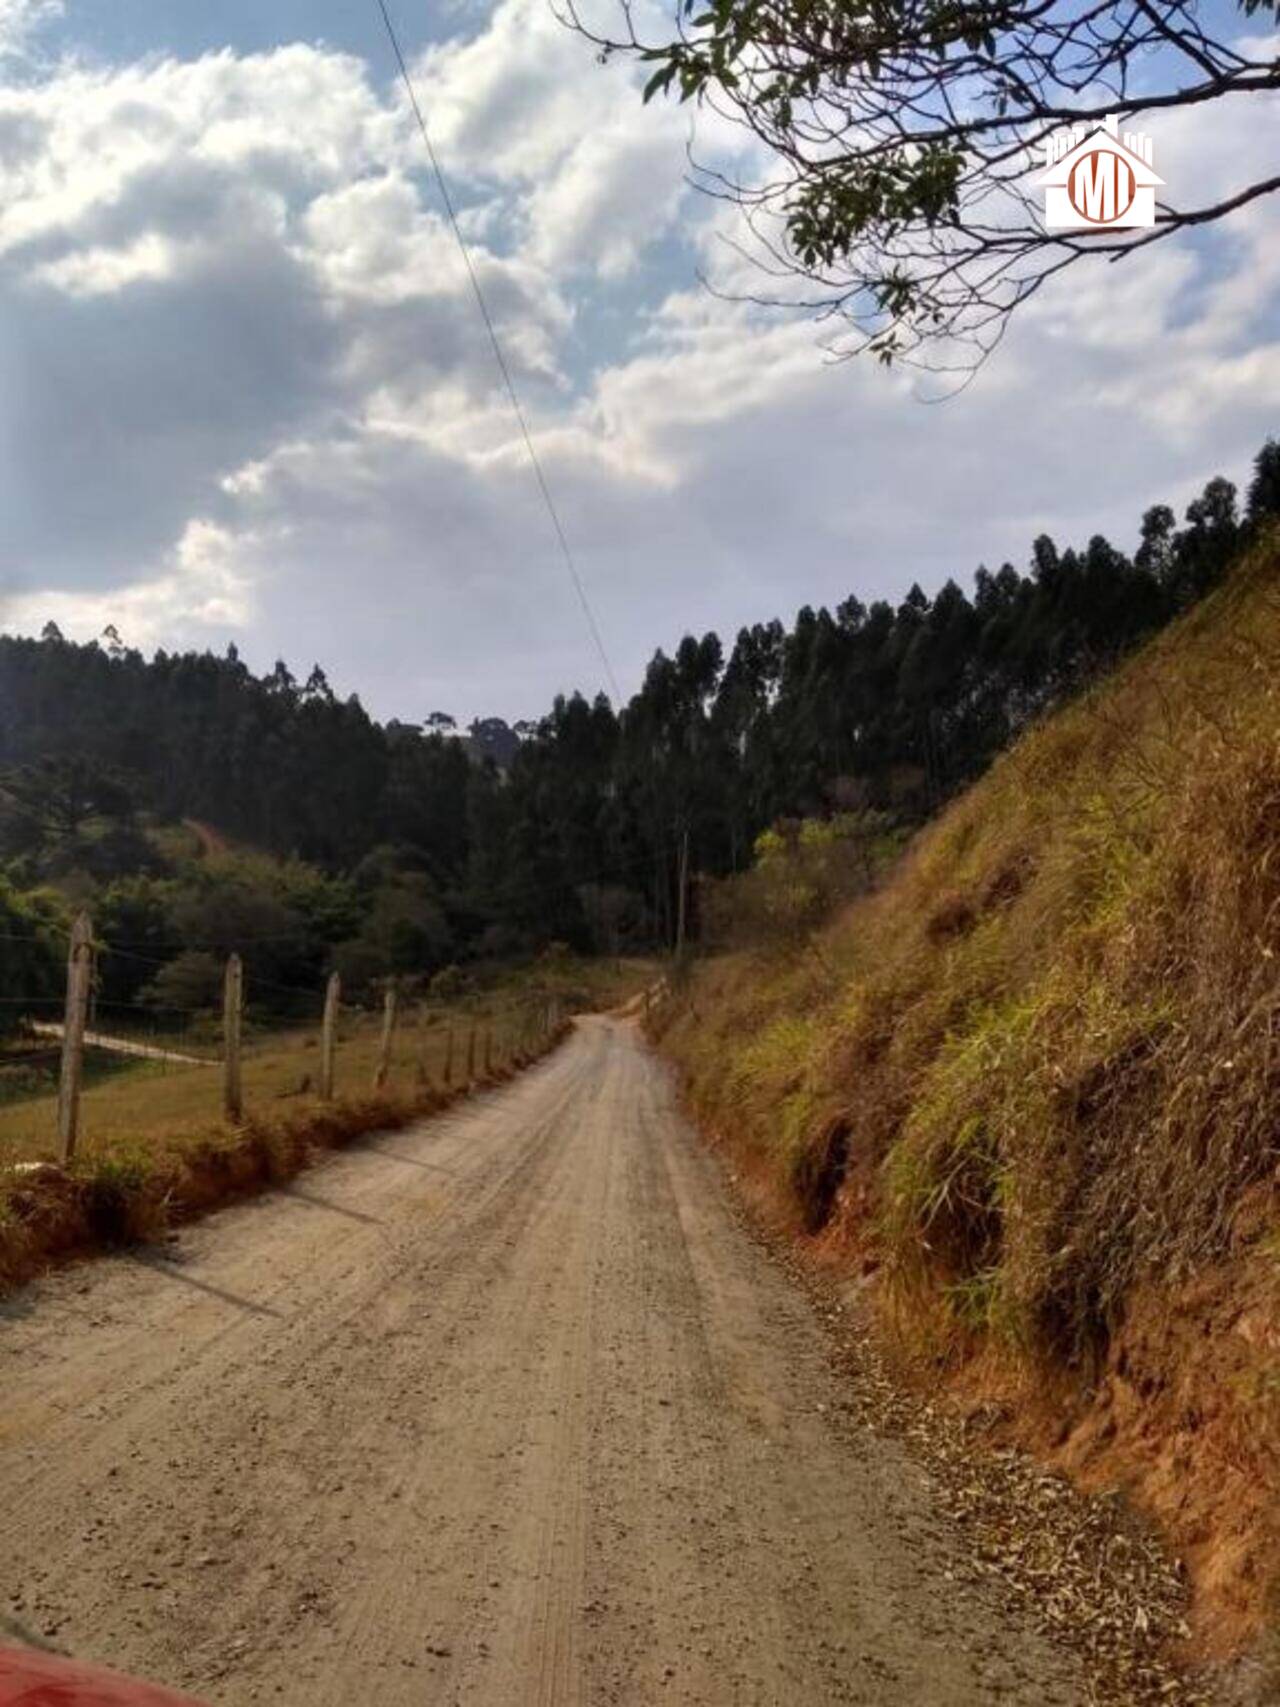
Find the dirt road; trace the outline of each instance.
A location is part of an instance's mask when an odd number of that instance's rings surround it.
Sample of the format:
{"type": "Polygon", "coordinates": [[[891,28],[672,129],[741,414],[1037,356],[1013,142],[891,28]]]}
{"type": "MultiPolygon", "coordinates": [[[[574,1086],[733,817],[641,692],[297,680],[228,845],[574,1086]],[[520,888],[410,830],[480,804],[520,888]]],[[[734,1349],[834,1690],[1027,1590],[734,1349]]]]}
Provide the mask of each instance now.
{"type": "Polygon", "coordinates": [[[190,1689],[212,1702],[364,1707],[438,1703],[514,1707],[871,1703],[883,1707],[1002,1702],[1045,1707],[1083,1699],[1071,1663],[950,1575],[954,1545],[916,1464],[847,1417],[808,1303],[736,1223],[714,1160],[677,1115],[670,1079],[626,1023],[594,1018],[537,1070],[447,1116],[333,1159],[288,1188],[190,1229],[166,1255],[125,1256],[67,1272],[0,1305],[0,1610],[70,1651],[190,1689]]]}

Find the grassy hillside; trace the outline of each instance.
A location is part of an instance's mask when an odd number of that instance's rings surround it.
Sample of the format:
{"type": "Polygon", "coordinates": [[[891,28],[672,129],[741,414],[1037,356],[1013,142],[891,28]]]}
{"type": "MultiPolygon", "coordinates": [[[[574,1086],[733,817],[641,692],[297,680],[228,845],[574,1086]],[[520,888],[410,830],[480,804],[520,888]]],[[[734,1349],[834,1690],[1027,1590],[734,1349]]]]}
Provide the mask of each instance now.
{"type": "MultiPolygon", "coordinates": [[[[1023,1402],[1038,1394],[1041,1439],[1084,1474],[1126,1482],[1168,1521],[1199,1571],[1206,1602],[1238,1629],[1264,1618],[1276,1557],[1280,1295],[1280,551],[1274,538],[1254,550],[1226,586],[1084,699],[1035,729],[913,843],[875,892],[847,907],[805,941],[712,958],[661,1022],[700,1115],[753,1158],[808,1232],[856,1262],[899,1342],[956,1381],[1023,1402]]],[[[772,859],[750,881],[785,886],[772,859]]]]}

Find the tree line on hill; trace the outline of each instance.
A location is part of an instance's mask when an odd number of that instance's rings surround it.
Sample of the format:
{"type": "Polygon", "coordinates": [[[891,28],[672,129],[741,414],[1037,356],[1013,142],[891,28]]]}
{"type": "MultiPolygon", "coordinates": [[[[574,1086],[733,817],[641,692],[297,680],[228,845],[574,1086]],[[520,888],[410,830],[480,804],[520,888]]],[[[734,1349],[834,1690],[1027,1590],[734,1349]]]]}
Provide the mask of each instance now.
{"type": "Polygon", "coordinates": [[[194,1007],[213,1002],[220,956],[242,947],[262,988],[313,988],[333,964],[358,988],[388,973],[424,973],[470,957],[521,954],[554,940],[603,951],[671,944],[678,928],[681,868],[717,876],[745,868],[761,832],[782,819],[864,813],[910,826],[979,774],[1029,720],[1081,687],[1218,584],[1231,560],[1280,509],[1280,442],[1260,450],[1243,507],[1227,479],[1212,479],[1179,523],[1167,505],[1147,510],[1132,558],[1097,535],[1081,550],[1035,540],[1028,570],[979,568],[970,594],[951,580],[931,599],[915,586],[898,605],[856,599],[742,630],[728,652],[716,634],[683,638],[672,656],[655,654],[639,691],[619,712],[605,698],[561,697],[537,725],[485,719],[461,739],[447,713],[379,726],[356,699],[336,696],[319,666],[301,682],[283,664],[257,678],[235,653],[141,656],[108,630],[103,643],[71,644],[51,624],[40,639],[0,637],[0,934],[39,936],[62,902],[92,904],[100,936],[123,951],[103,972],[115,1000],[194,1007]],[[233,849],[202,860],[170,828],[183,820],[214,826],[233,849]]]}

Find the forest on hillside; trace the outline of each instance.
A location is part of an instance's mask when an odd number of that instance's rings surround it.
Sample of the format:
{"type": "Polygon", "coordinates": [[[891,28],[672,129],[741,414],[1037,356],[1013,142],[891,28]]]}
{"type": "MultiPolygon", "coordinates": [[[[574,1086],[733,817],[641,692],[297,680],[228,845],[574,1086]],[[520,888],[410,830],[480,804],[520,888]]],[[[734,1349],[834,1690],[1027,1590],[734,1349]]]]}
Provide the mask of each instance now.
{"type": "Polygon", "coordinates": [[[914,586],[900,604],[845,602],[742,630],[729,650],[714,633],[654,655],[639,692],[620,710],[603,698],[560,697],[542,721],[511,729],[491,718],[460,739],[445,714],[379,726],[355,699],[336,696],[319,666],[300,682],[283,663],[257,678],[235,653],[141,656],[108,632],[101,643],[72,644],[50,624],[40,639],[0,637],[0,926],[10,934],[5,985],[57,988],[51,929],[75,905],[90,905],[99,936],[126,951],[107,971],[113,1000],[190,1010],[215,1000],[221,955],[244,946],[261,987],[310,987],[334,964],[355,991],[390,973],[425,974],[463,960],[524,954],[556,940],[599,952],[672,944],[681,868],[716,876],[744,869],[761,832],[783,820],[817,816],[876,825],[915,825],[978,775],[1030,720],[1079,689],[1212,588],[1248,538],[1280,508],[1280,442],[1259,451],[1243,505],[1229,480],[1212,479],[1179,521],[1164,504],[1146,510],[1132,558],[1097,535],[1079,550],[1036,539],[1028,568],[978,569],[970,593],[951,580],[931,599],[914,586]],[[210,826],[230,844],[213,859],[175,833],[184,821],[210,826]]]}

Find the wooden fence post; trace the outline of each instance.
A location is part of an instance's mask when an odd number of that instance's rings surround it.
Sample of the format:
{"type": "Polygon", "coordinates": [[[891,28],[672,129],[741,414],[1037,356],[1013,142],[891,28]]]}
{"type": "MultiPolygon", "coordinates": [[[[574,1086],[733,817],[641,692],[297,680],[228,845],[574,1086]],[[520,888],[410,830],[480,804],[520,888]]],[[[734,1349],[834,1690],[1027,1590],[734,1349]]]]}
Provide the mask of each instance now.
{"type": "Polygon", "coordinates": [[[92,964],[92,925],[87,913],[82,912],[75,920],[70,938],[58,1108],[58,1116],[61,1160],[65,1167],[74,1157],[79,1125],[79,1105],[83,1068],[84,1035],[87,1016],[92,964]]]}
{"type": "Polygon", "coordinates": [[[486,1077],[491,1074],[493,1066],[493,1022],[491,1018],[486,1023],[485,1037],[484,1066],[486,1077]]]}
{"type": "Polygon", "coordinates": [[[382,1090],[388,1081],[391,1063],[391,1051],[396,1019],[398,992],[394,981],[387,984],[384,996],[384,1013],[378,1065],[375,1077],[375,1089],[382,1090]]]}
{"type": "Polygon", "coordinates": [[[447,1023],[447,1031],[446,1046],[443,1069],[443,1083],[445,1087],[450,1087],[452,1083],[453,1071],[454,1038],[454,1027],[452,1017],[447,1023]]]}
{"type": "Polygon", "coordinates": [[[239,954],[232,954],[227,961],[224,989],[224,1115],[229,1122],[235,1123],[241,1121],[243,1110],[241,1059],[241,1039],[243,1004],[243,967],[239,954]]]}
{"type": "Polygon", "coordinates": [[[335,971],[330,976],[327,984],[324,1008],[321,1050],[321,1077],[320,1092],[322,1100],[331,1101],[334,1095],[335,1079],[336,1030],[340,1001],[341,982],[339,973],[335,971]]]}
{"type": "Polygon", "coordinates": [[[419,1087],[425,1089],[431,1086],[430,1053],[431,1047],[430,1014],[426,1004],[419,1001],[415,1008],[417,1038],[414,1047],[416,1080],[419,1087]]]}
{"type": "Polygon", "coordinates": [[[474,1015],[472,1015],[468,1045],[466,1075],[468,1084],[472,1083],[475,1077],[476,1063],[477,1023],[474,1015]]]}

